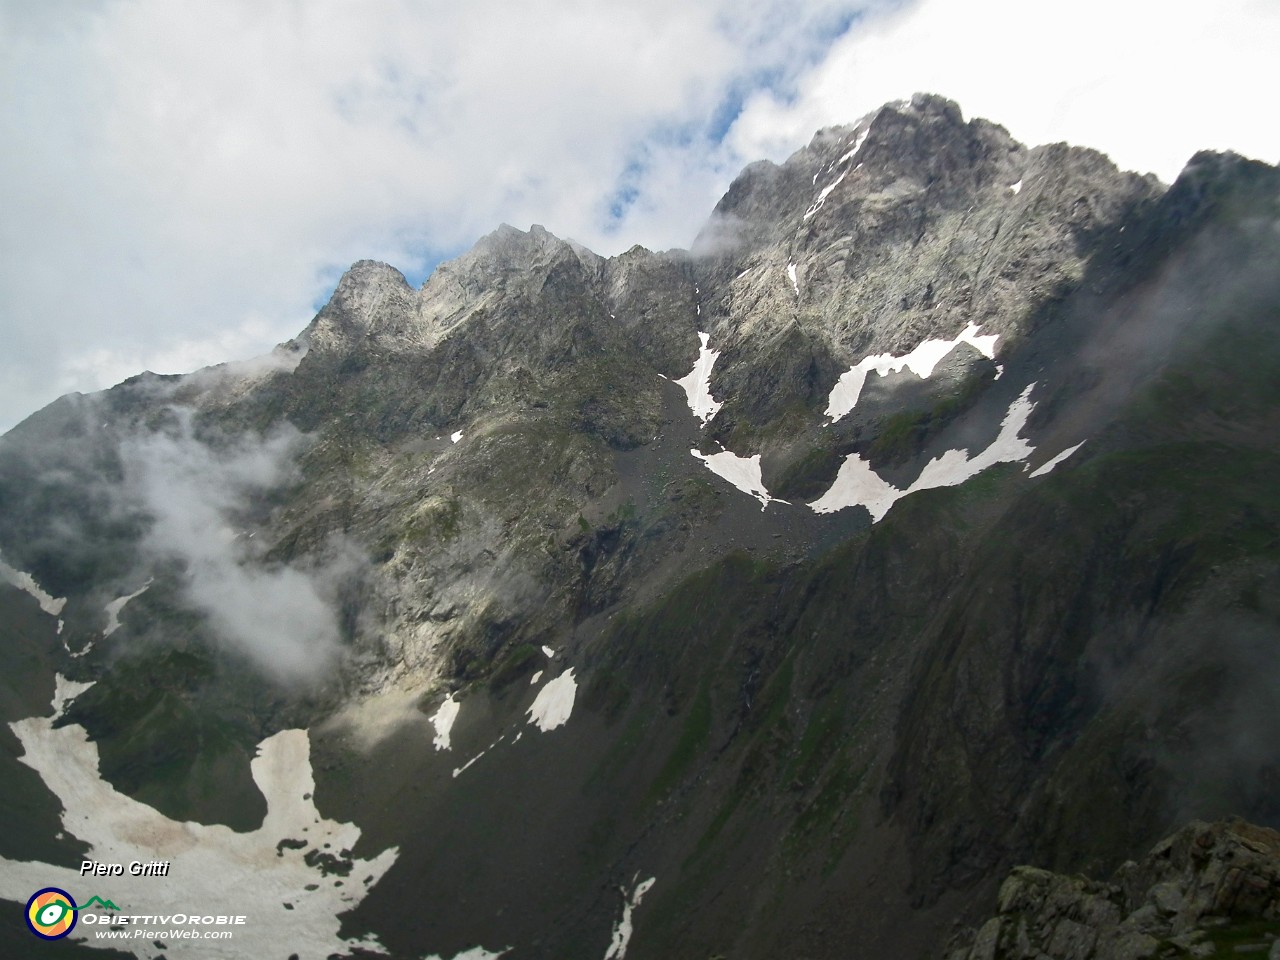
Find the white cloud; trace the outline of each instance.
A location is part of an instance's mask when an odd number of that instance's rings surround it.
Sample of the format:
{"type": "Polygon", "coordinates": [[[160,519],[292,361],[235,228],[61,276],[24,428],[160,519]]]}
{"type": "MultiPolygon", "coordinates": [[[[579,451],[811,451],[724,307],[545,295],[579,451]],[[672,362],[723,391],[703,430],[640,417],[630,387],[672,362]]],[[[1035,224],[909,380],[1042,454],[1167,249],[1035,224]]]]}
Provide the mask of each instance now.
{"type": "Polygon", "coordinates": [[[784,105],[765,92],[753,99],[732,132],[739,153],[777,155],[783,145],[803,142],[820,126],[851,121],[884,103],[922,91],[936,92],[959,102],[967,117],[984,116],[1006,126],[1015,137],[1031,145],[1063,140],[1104,150],[1123,168],[1155,173],[1169,183],[1198,149],[1229,149],[1273,163],[1280,159],[1280,128],[1268,122],[1274,86],[1274,52],[1280,44],[1280,6],[1269,0],[1228,0],[1210,5],[1172,7],[1143,0],[1074,0],[1070,3],[1028,4],[1010,0],[923,0],[869,20],[837,41],[822,64],[805,78],[800,95],[784,105]]]}
{"type": "MultiPolygon", "coordinates": [[[[108,0],[95,4],[8,3],[0,9],[0,175],[4,363],[0,384],[0,426],[69,390],[98,388],[145,367],[168,373],[262,351],[297,332],[349,262],[362,257],[385,258],[412,273],[424,259],[464,248],[505,219],[525,227],[533,221],[607,251],[640,241],[657,246],[687,243],[697,225],[684,196],[664,200],[669,189],[694,194],[694,210],[714,200],[716,179],[700,170],[692,181],[674,175],[661,148],[633,223],[611,232],[608,210],[621,175],[656,130],[689,129],[697,140],[729,88],[757,69],[773,70],[780,83],[806,64],[851,0],[708,2],[645,0],[609,4],[478,2],[197,0],[177,5],[157,0],[108,0]]],[[[679,170],[705,167],[697,151],[685,148],[679,170]]]]}
{"type": "Polygon", "coordinates": [[[822,124],[850,121],[883,101],[928,88],[959,100],[969,115],[989,115],[1029,141],[1065,138],[1105,147],[1124,164],[1168,171],[1199,146],[1226,147],[1277,158],[1265,97],[1280,13],[1269,0],[1228,0],[1193,17],[1146,3],[1092,0],[1052,8],[995,0],[929,0],[905,6],[895,0],[628,0],[607,4],[558,3],[293,0],[108,0],[62,3],[8,1],[0,9],[0,337],[0,429],[65,391],[96,389],[145,368],[172,373],[263,351],[300,330],[345,266],[362,256],[385,259],[413,274],[442,253],[460,251],[500,222],[537,223],[610,254],[637,242],[656,248],[688,244],[731,177],[746,160],[789,153],[822,124]],[[894,16],[855,25],[832,46],[833,38],[859,8],[900,9],[894,16]],[[743,94],[748,107],[721,144],[716,116],[743,94]]]}
{"type": "Polygon", "coordinates": [[[335,599],[340,585],[355,573],[361,559],[338,544],[337,554],[311,566],[264,564],[254,540],[253,525],[240,518],[262,494],[291,480],[295,470],[294,458],[304,438],[290,427],[263,438],[246,436],[219,450],[194,438],[189,410],[174,407],[175,429],[132,438],[122,445],[128,493],[151,518],[151,527],[143,544],[158,564],[181,563],[187,600],[207,614],[217,640],[242,655],[273,678],[283,681],[311,680],[323,674],[338,654],[340,633],[335,599]]]}

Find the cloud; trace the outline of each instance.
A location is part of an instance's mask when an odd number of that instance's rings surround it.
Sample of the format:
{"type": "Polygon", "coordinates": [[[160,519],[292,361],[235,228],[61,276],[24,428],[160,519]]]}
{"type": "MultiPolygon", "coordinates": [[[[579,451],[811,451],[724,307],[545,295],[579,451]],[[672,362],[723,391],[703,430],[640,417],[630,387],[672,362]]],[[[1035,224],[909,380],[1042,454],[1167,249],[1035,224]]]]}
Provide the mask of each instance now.
{"type": "Polygon", "coordinates": [[[732,177],[749,160],[784,157],[824,124],[852,121],[881,102],[928,88],[960,100],[969,115],[989,115],[1029,141],[1066,138],[1107,148],[1125,165],[1155,169],[1164,176],[1196,147],[1230,147],[1276,159],[1266,95],[1278,13],[1270,0],[1230,0],[1190,17],[1124,0],[1030,7],[1007,0],[799,0],[623,0],[608,4],[372,0],[356,5],[330,0],[202,0],[176,5],[157,0],[37,3],[0,4],[0,224],[0,430],[65,391],[98,389],[144,368],[171,373],[265,352],[302,329],[348,263],[366,257],[388,260],[415,279],[501,222],[539,223],[608,255],[639,243],[656,249],[689,244],[732,177]]]}
{"type": "Polygon", "coordinates": [[[177,7],[159,0],[108,0],[65,7],[56,19],[37,4],[6,4],[0,11],[0,182],[4,367],[0,390],[0,427],[67,390],[97,389],[144,368],[170,373],[262,352],[301,330],[347,264],[364,257],[386,259],[415,276],[444,255],[459,252],[501,222],[538,223],[608,252],[642,242],[659,247],[687,243],[697,223],[687,208],[672,216],[672,201],[708,209],[717,185],[696,148],[730,87],[763,83],[783,88],[849,21],[851,0],[809,0],[795,7],[780,0],[526,4],[497,0],[468,3],[200,0],[177,7]],[[634,177],[643,201],[610,215],[610,202],[625,175],[634,177]],[[671,135],[686,147],[644,147],[671,135]]]}
{"type": "Polygon", "coordinates": [[[275,679],[286,682],[315,679],[324,673],[338,655],[340,635],[336,593],[356,573],[361,562],[351,550],[337,548],[329,558],[308,566],[264,564],[254,539],[253,511],[261,505],[264,494],[294,479],[295,459],[305,440],[294,428],[283,428],[265,437],[245,437],[213,448],[193,435],[190,411],[174,407],[175,423],[170,430],[133,437],[122,444],[126,493],[153,521],[142,547],[158,564],[178,563],[183,570],[187,599],[206,614],[217,638],[275,679]]]}
{"type": "Polygon", "coordinates": [[[1280,41],[1280,7],[1266,0],[1229,0],[1208,6],[1174,10],[1141,0],[1093,0],[1031,5],[1010,0],[924,0],[878,13],[837,40],[822,63],[805,77],[798,95],[782,101],[767,90],[756,93],[731,131],[736,151],[750,155],[774,156],[787,145],[804,142],[818,127],[851,121],[884,103],[922,91],[939,93],[960,103],[967,116],[982,116],[1006,126],[1015,137],[1031,145],[1063,140],[1104,150],[1123,168],[1153,173],[1170,183],[1190,157],[1199,149],[1229,149],[1273,163],[1280,159],[1280,130],[1265,122],[1274,85],[1273,52],[1280,41]]]}

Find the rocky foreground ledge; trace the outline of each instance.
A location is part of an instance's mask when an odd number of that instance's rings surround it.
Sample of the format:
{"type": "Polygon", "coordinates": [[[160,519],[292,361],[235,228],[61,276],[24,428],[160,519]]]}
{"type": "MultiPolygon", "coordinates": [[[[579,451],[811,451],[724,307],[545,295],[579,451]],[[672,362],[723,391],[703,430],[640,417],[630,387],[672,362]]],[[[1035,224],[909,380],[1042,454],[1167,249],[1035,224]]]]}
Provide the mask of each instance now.
{"type": "Polygon", "coordinates": [[[999,889],[997,915],[951,940],[945,955],[946,960],[1138,960],[1181,957],[1255,957],[1280,960],[1280,832],[1237,820],[1211,824],[1195,821],[1156,845],[1141,862],[1125,862],[1108,883],[1063,875],[1027,866],[1016,867],[999,889]]]}

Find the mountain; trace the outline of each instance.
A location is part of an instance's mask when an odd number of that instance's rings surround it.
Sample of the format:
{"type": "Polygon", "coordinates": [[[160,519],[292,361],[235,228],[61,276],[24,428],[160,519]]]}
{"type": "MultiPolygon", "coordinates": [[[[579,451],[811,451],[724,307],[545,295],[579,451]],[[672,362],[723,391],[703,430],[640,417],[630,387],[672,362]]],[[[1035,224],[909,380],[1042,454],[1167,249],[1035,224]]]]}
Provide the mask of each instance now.
{"type": "Polygon", "coordinates": [[[940,958],[956,929],[993,914],[998,886],[1013,867],[1106,875],[1191,819],[1280,822],[1280,172],[1230,154],[1198,153],[1172,186],[1119,170],[1101,153],[1060,144],[1029,148],[940,97],[920,95],[818,135],[783,164],[753,163],[732,184],[690,250],[601,256],[541,229],[500,228],[414,289],[389,265],[357,262],[306,330],[267,357],[176,376],[140,375],[97,395],[63,397],[0,438],[0,636],[9,666],[0,678],[0,811],[23,830],[0,833],[0,899],[24,948],[23,904],[44,884],[151,914],[200,908],[249,917],[226,944],[100,937],[86,910],[65,955],[192,956],[615,958],[940,958]],[[170,861],[168,878],[80,877],[81,862],[170,861]]]}

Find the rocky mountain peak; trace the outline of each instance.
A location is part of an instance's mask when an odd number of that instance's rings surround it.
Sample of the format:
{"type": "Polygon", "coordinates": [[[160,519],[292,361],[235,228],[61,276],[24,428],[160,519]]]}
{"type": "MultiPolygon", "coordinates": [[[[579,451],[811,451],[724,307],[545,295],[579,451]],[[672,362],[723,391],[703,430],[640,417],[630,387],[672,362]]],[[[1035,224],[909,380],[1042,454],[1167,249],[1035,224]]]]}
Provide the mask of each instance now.
{"type": "Polygon", "coordinates": [[[538,224],[533,224],[528,231],[522,231],[504,222],[496,229],[478,240],[472,252],[476,257],[489,259],[509,266],[519,265],[533,257],[553,255],[568,244],[538,224]]]}
{"type": "Polygon", "coordinates": [[[887,184],[910,176],[931,183],[947,170],[975,171],[975,162],[982,152],[997,155],[1014,144],[1004,129],[983,120],[966,123],[957,103],[931,94],[918,94],[910,100],[888,104],[853,124],[820,129],[808,144],[780,165],[765,161],[750,164],[736,177],[694,245],[695,253],[776,241],[781,236],[807,224],[841,184],[845,193],[856,192],[872,183],[887,184]]]}
{"type": "Polygon", "coordinates": [[[414,301],[414,292],[401,272],[388,264],[371,260],[361,260],[352,265],[342,276],[333,294],[304,334],[311,348],[321,352],[340,348],[344,345],[371,335],[406,309],[414,301]]]}
{"type": "Polygon", "coordinates": [[[390,265],[383,262],[368,259],[355,262],[341,277],[330,300],[333,306],[344,311],[367,318],[375,302],[389,292],[411,289],[402,272],[390,265]]]}
{"type": "Polygon", "coordinates": [[[561,239],[535,223],[527,232],[503,223],[460,257],[440,264],[418,291],[413,290],[399,271],[385,264],[367,260],[357,262],[344,274],[328,304],[323,308],[305,334],[314,350],[348,350],[360,344],[370,344],[386,350],[418,350],[432,347],[467,318],[503,297],[534,297],[552,274],[581,285],[592,281],[601,268],[602,259],[580,245],[561,239]]]}
{"type": "Polygon", "coordinates": [[[450,300],[458,296],[469,302],[497,289],[515,295],[534,296],[550,275],[573,276],[584,283],[599,270],[602,259],[581,245],[561,238],[536,223],[524,232],[506,223],[479,240],[472,249],[454,260],[442,263],[423,287],[424,311],[431,316],[447,316],[451,308],[450,300]]]}

